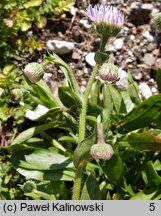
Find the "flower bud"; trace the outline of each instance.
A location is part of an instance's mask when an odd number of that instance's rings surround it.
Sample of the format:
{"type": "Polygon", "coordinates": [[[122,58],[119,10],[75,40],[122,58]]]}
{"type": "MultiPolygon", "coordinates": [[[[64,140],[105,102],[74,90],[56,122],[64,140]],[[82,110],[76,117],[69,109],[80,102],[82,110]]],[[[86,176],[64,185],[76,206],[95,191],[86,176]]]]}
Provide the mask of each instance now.
{"type": "Polygon", "coordinates": [[[12,99],[16,101],[19,101],[21,99],[22,95],[22,91],[19,89],[13,89],[11,92],[12,96],[12,99]]]}
{"type": "Polygon", "coordinates": [[[34,62],[27,64],[24,70],[24,73],[32,83],[36,83],[37,82],[43,77],[44,73],[43,67],[39,64],[35,62],[34,62]]]}
{"type": "Polygon", "coordinates": [[[154,17],[154,23],[155,25],[159,32],[160,30],[161,32],[161,13],[160,13],[154,17]]]}
{"type": "Polygon", "coordinates": [[[112,156],[114,152],[113,153],[113,149],[111,145],[104,143],[97,143],[99,144],[95,144],[91,147],[90,152],[91,155],[95,160],[100,159],[105,160],[109,160],[112,156]]]}
{"type": "Polygon", "coordinates": [[[113,83],[119,80],[119,74],[118,70],[119,71],[118,67],[111,62],[107,62],[109,63],[104,63],[101,67],[99,73],[101,79],[110,83],[113,83]]]}
{"type": "Polygon", "coordinates": [[[22,189],[25,193],[27,193],[31,192],[35,189],[37,189],[37,187],[34,181],[30,180],[29,180],[23,184],[22,189]]]}

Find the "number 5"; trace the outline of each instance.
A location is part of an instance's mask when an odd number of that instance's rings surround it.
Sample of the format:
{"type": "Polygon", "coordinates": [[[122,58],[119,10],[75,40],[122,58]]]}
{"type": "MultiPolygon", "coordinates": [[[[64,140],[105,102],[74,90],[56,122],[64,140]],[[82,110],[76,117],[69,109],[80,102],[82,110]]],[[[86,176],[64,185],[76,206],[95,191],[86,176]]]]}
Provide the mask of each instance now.
{"type": "Polygon", "coordinates": [[[155,209],[155,203],[150,203],[149,208],[150,211],[154,211],[155,209]]]}

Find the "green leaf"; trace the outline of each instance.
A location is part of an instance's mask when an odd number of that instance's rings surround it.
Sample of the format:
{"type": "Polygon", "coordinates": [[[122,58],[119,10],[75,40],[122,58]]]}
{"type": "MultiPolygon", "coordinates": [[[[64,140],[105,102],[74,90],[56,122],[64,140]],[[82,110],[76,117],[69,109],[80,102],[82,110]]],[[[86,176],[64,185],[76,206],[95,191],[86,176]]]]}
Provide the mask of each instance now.
{"type": "Polygon", "coordinates": [[[129,199],[132,200],[157,200],[161,199],[161,189],[146,189],[146,190],[139,192],[129,199]]]}
{"type": "Polygon", "coordinates": [[[99,184],[93,175],[91,175],[93,174],[89,175],[84,185],[82,190],[81,197],[80,199],[83,200],[99,200],[100,198],[100,193],[99,184]]]}
{"type": "Polygon", "coordinates": [[[11,145],[20,144],[24,142],[30,138],[36,136],[37,134],[41,134],[40,133],[53,127],[57,127],[59,125],[57,121],[53,121],[55,122],[52,122],[38,126],[34,127],[32,127],[26,130],[21,133],[15,138],[11,144],[11,145]]]}
{"type": "Polygon", "coordinates": [[[125,103],[127,113],[131,111],[134,107],[135,105],[132,101],[128,92],[129,91],[123,91],[122,90],[121,95],[124,101],[124,105],[125,103]]]}
{"type": "Polygon", "coordinates": [[[114,154],[110,160],[108,161],[106,161],[105,166],[102,167],[104,172],[107,176],[109,180],[116,184],[120,184],[119,183],[122,177],[124,168],[123,166],[123,162],[121,158],[118,156],[114,154]]]}
{"type": "Polygon", "coordinates": [[[40,81],[36,83],[31,83],[28,79],[27,81],[32,88],[34,93],[35,95],[36,93],[36,97],[38,97],[42,105],[43,105],[49,108],[58,107],[58,103],[57,102],[54,98],[54,97],[47,84],[42,80],[40,80],[40,81]]]}
{"type": "Polygon", "coordinates": [[[161,185],[161,177],[159,176],[154,168],[154,166],[152,162],[153,161],[150,161],[147,163],[146,174],[148,182],[148,186],[154,188],[158,189],[157,188],[161,185]]]}
{"type": "Polygon", "coordinates": [[[30,22],[24,21],[20,27],[23,32],[24,32],[31,28],[32,23],[30,22]]]}
{"type": "Polygon", "coordinates": [[[106,90],[105,94],[106,94],[110,95],[108,96],[111,97],[111,101],[113,105],[113,108],[116,113],[116,114],[125,113],[126,113],[126,110],[124,102],[121,96],[121,95],[117,89],[110,84],[107,83],[106,86],[106,90]]]}
{"type": "Polygon", "coordinates": [[[76,104],[75,98],[72,96],[70,88],[67,86],[60,86],[58,90],[59,97],[64,106],[68,107],[69,108],[76,104]]]}
{"type": "Polygon", "coordinates": [[[41,136],[44,138],[53,145],[53,146],[62,151],[65,152],[66,150],[57,140],[53,139],[54,138],[45,132],[43,132],[42,131],[41,136]]]}
{"type": "Polygon", "coordinates": [[[138,93],[139,93],[139,89],[137,83],[135,82],[134,81],[129,71],[128,74],[128,79],[129,85],[127,91],[131,99],[134,104],[138,104],[141,103],[141,100],[138,93]]]}
{"type": "Polygon", "coordinates": [[[41,5],[43,1],[44,0],[30,0],[32,1],[28,1],[28,2],[24,4],[24,8],[27,8],[25,9],[32,7],[37,7],[41,5]]]}
{"type": "Polygon", "coordinates": [[[34,170],[58,170],[66,168],[73,167],[73,164],[70,158],[66,157],[55,150],[53,149],[42,149],[38,148],[40,149],[30,150],[26,150],[18,152],[12,155],[11,159],[14,164],[22,168],[34,170]]]}
{"type": "Polygon", "coordinates": [[[157,85],[159,93],[161,93],[161,68],[159,68],[156,73],[156,77],[157,85]]]}
{"type": "Polygon", "coordinates": [[[92,159],[90,155],[90,150],[91,146],[95,144],[96,142],[96,133],[93,134],[89,137],[85,139],[82,143],[77,146],[74,152],[74,159],[73,159],[75,167],[78,167],[80,163],[84,160],[85,161],[90,161],[92,159]]]}
{"type": "Polygon", "coordinates": [[[61,107],[56,107],[52,108],[49,110],[43,115],[33,120],[36,121],[44,121],[48,119],[49,118],[53,120],[54,119],[58,119],[59,114],[63,113],[62,112],[60,108],[61,107]]]}
{"type": "Polygon", "coordinates": [[[133,110],[124,117],[122,121],[118,123],[117,128],[118,132],[121,133],[127,133],[133,130],[134,130],[148,126],[160,116],[161,104],[161,94],[159,94],[157,95],[151,96],[151,97],[145,100],[134,108],[133,110]]]}
{"type": "Polygon", "coordinates": [[[30,170],[25,169],[21,168],[17,168],[17,171],[22,175],[28,178],[35,179],[40,181],[44,180],[57,181],[72,181],[74,180],[74,176],[75,172],[71,170],[67,170],[63,169],[64,170],[60,170],[52,171],[54,170],[46,171],[30,170]]]}
{"type": "Polygon", "coordinates": [[[154,135],[145,130],[143,132],[137,133],[131,133],[127,138],[128,142],[132,147],[141,151],[147,150],[148,151],[161,151],[161,138],[154,135]]]}
{"type": "Polygon", "coordinates": [[[96,80],[93,84],[92,87],[89,100],[88,111],[89,115],[98,116],[100,112],[102,109],[103,108],[99,105],[100,103],[100,90],[101,84],[100,80],[96,80]]]}
{"type": "Polygon", "coordinates": [[[102,118],[102,122],[104,134],[105,140],[108,136],[108,133],[111,119],[110,118],[113,110],[113,106],[112,99],[110,93],[107,88],[109,87],[105,84],[104,84],[102,89],[103,101],[103,110],[101,114],[102,118]]]}
{"type": "Polygon", "coordinates": [[[78,140],[77,140],[74,138],[70,136],[62,136],[57,140],[59,141],[68,142],[76,144],[78,144],[78,140]]]}

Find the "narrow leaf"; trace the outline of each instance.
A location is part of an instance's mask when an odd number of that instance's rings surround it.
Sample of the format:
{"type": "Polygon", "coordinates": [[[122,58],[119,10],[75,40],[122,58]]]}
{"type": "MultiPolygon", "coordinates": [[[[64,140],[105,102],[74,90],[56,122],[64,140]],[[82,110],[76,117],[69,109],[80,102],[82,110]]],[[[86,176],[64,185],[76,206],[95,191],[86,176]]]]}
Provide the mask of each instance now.
{"type": "Polygon", "coordinates": [[[89,175],[83,187],[81,195],[81,200],[99,200],[100,198],[100,193],[99,184],[93,175],[89,175]]]}
{"type": "Polygon", "coordinates": [[[160,116],[161,104],[161,94],[156,95],[152,96],[151,97],[145,100],[134,108],[133,110],[124,117],[122,121],[118,123],[117,128],[119,133],[127,133],[133,130],[140,129],[138,128],[143,128],[148,126],[160,116]]]}
{"type": "Polygon", "coordinates": [[[148,131],[144,130],[143,132],[137,133],[131,133],[127,138],[128,142],[132,147],[137,149],[141,151],[147,150],[148,151],[161,151],[161,138],[156,136],[149,133],[148,131]]]}

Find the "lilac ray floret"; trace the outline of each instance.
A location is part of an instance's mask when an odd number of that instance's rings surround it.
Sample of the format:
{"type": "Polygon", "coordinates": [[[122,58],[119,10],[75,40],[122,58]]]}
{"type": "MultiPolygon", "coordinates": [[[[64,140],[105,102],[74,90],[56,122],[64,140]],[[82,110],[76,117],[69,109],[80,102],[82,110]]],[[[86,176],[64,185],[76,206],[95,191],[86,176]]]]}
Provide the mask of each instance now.
{"type": "Polygon", "coordinates": [[[93,7],[92,7],[91,3],[86,10],[86,14],[91,20],[97,24],[103,22],[114,25],[120,28],[123,26],[124,20],[124,15],[115,7],[104,5],[100,5],[98,4],[93,7]]]}

